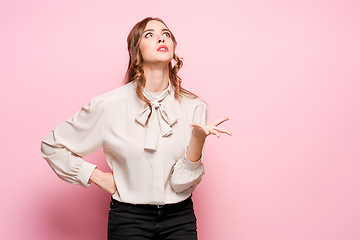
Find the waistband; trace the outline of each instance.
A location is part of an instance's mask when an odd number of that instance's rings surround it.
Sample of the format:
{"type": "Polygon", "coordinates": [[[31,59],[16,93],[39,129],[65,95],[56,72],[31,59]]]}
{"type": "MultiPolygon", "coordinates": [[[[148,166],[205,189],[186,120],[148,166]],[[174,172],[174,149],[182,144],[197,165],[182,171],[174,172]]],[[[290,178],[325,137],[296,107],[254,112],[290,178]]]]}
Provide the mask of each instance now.
{"type": "Polygon", "coordinates": [[[115,199],[111,196],[111,204],[116,205],[128,206],[137,207],[145,209],[156,209],[160,208],[169,209],[174,209],[176,208],[188,206],[193,204],[192,197],[192,193],[188,198],[184,200],[177,203],[170,203],[162,205],[146,204],[134,204],[125,202],[121,202],[115,199]]]}

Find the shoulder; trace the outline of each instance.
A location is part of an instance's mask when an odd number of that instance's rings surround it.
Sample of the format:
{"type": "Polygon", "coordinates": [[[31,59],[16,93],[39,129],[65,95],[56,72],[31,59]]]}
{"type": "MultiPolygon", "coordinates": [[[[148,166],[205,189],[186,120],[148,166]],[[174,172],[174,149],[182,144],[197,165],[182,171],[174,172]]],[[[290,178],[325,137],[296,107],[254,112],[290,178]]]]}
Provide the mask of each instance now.
{"type": "Polygon", "coordinates": [[[133,99],[131,98],[137,97],[136,92],[136,87],[134,83],[135,82],[130,82],[123,85],[121,86],[98,95],[92,98],[92,101],[97,102],[101,102],[106,105],[107,104],[120,101],[124,101],[128,99],[133,99]]]}
{"type": "Polygon", "coordinates": [[[207,104],[205,100],[198,96],[196,98],[192,98],[188,96],[182,96],[181,100],[183,107],[188,115],[191,122],[194,123],[201,124],[205,124],[207,121],[207,117],[208,113],[207,104]]]}
{"type": "Polygon", "coordinates": [[[181,99],[181,103],[185,105],[195,109],[196,108],[207,108],[207,104],[205,100],[198,96],[196,98],[192,98],[186,95],[183,95],[181,99]]]}

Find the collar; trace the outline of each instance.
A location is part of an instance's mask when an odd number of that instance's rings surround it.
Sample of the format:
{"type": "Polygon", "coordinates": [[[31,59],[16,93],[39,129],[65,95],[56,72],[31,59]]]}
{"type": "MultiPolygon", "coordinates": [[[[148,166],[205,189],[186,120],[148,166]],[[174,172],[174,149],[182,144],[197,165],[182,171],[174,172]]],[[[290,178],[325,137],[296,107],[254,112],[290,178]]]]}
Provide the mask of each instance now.
{"type": "Polygon", "coordinates": [[[157,95],[155,99],[147,89],[143,88],[143,93],[145,97],[149,100],[151,104],[152,112],[147,127],[145,123],[150,113],[150,107],[145,103],[135,119],[139,124],[146,128],[145,138],[144,143],[144,150],[156,151],[157,149],[158,136],[160,133],[162,137],[167,137],[172,134],[172,127],[178,119],[171,108],[165,106],[165,102],[164,101],[167,97],[171,97],[173,95],[173,91],[171,83],[169,78],[168,87],[158,95],[157,95]]]}

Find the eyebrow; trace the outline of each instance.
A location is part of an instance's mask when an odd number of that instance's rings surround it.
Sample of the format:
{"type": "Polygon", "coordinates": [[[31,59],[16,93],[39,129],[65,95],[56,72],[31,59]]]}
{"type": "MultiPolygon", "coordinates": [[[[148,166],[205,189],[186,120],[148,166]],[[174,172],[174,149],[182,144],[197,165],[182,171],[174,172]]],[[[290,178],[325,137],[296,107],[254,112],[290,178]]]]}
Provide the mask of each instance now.
{"type": "MultiPolygon", "coordinates": [[[[148,29],[143,32],[144,33],[148,31],[154,31],[154,29],[148,29]]],[[[162,31],[170,31],[167,29],[162,29],[162,31]]]]}

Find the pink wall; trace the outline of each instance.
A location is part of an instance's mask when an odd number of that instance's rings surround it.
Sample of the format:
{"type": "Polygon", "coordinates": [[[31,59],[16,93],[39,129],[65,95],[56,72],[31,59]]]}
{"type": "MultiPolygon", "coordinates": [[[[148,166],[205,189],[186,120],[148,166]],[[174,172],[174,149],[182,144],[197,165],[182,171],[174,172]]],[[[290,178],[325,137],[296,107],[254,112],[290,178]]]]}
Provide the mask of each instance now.
{"type": "MultiPolygon", "coordinates": [[[[119,86],[127,66],[126,37],[133,25],[147,16],[160,16],[173,31],[179,43],[177,54],[184,58],[184,68],[180,71],[185,87],[195,92],[209,103],[209,121],[227,115],[231,119],[222,126],[232,130],[233,136],[209,137],[206,144],[206,175],[194,194],[195,210],[197,215],[200,240],[319,240],[360,239],[360,173],[360,69],[360,5],[358,1],[333,0],[281,1],[185,1],[176,5],[170,1],[54,1],[44,0],[26,1],[2,0],[0,8],[0,51],[2,160],[1,183],[1,224],[0,239],[100,240],[106,237],[109,196],[94,185],[86,189],[63,182],[52,171],[40,154],[40,142],[57,124],[70,117],[94,96],[119,86]]],[[[85,159],[108,171],[101,149],[85,159]]]]}

